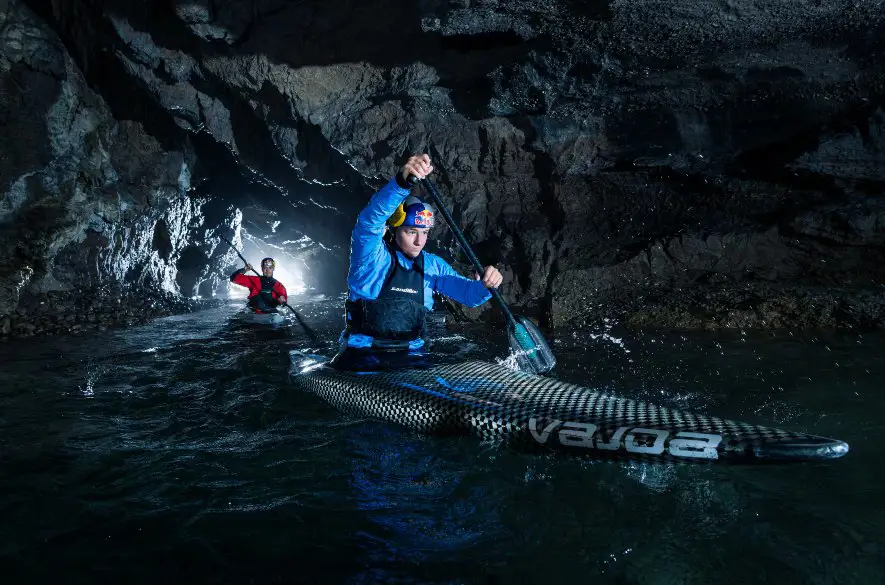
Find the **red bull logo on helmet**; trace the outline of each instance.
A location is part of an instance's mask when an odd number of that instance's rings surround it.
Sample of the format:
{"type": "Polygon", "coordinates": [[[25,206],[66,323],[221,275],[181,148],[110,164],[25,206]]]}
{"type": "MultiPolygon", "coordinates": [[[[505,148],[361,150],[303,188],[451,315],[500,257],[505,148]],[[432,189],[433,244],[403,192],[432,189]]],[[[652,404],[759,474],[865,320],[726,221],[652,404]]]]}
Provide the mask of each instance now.
{"type": "Polygon", "coordinates": [[[430,227],[434,226],[434,216],[433,212],[428,210],[424,209],[415,212],[414,224],[417,226],[430,227]]]}

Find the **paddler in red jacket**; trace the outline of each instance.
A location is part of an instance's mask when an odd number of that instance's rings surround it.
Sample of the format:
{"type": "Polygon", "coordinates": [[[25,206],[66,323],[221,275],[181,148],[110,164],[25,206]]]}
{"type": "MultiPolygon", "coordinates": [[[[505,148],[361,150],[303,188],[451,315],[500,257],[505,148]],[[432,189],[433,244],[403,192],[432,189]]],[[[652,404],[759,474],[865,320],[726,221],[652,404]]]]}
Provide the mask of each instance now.
{"type": "Polygon", "coordinates": [[[287,302],[287,291],[283,284],[273,278],[275,263],[273,258],[267,257],[261,261],[262,273],[261,277],[244,274],[254,269],[248,262],[244,268],[238,270],[230,276],[230,282],[245,287],[249,290],[248,305],[256,313],[278,313],[277,307],[287,302]]]}

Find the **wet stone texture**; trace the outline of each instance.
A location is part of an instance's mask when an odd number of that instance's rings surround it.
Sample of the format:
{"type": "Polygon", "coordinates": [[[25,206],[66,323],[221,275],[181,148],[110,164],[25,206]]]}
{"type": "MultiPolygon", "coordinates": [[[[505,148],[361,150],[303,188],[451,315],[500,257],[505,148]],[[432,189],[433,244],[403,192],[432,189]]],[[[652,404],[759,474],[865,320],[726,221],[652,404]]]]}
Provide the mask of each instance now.
{"type": "MultiPolygon", "coordinates": [[[[0,335],[33,334],[74,331],[116,324],[130,324],[187,306],[191,291],[181,289],[177,279],[182,250],[206,231],[202,200],[192,195],[190,177],[194,160],[187,150],[166,149],[138,123],[132,120],[115,120],[103,99],[89,88],[80,70],[51,29],[20,2],[0,3],[0,98],[3,139],[0,154],[0,335]],[[119,290],[106,300],[108,287],[119,290]]],[[[203,245],[209,263],[215,244],[203,245]]]]}
{"type": "Polygon", "coordinates": [[[89,331],[104,331],[110,328],[145,324],[155,318],[189,311],[203,304],[178,295],[150,290],[127,291],[111,287],[95,289],[77,289],[69,291],[56,291],[22,296],[17,308],[0,320],[0,335],[27,337],[63,333],[73,334],[89,331]]]}
{"type": "MultiPolygon", "coordinates": [[[[21,296],[88,283],[120,282],[186,296],[216,290],[233,259],[213,235],[245,228],[277,247],[316,290],[343,291],[350,229],[358,211],[410,152],[428,151],[435,160],[437,186],[484,263],[497,263],[506,277],[501,290],[517,309],[554,328],[608,317],[641,327],[881,327],[885,317],[885,2],[797,0],[786,4],[735,0],[701,1],[446,0],[308,3],[283,0],[174,0],[162,3],[127,0],[7,0],[0,2],[0,59],[5,133],[18,139],[0,147],[0,238],[9,255],[0,269],[0,315],[15,312],[21,296]]],[[[430,247],[468,270],[449,231],[441,224],[430,247]]],[[[500,315],[488,304],[468,317],[495,320],[500,315]]]]}

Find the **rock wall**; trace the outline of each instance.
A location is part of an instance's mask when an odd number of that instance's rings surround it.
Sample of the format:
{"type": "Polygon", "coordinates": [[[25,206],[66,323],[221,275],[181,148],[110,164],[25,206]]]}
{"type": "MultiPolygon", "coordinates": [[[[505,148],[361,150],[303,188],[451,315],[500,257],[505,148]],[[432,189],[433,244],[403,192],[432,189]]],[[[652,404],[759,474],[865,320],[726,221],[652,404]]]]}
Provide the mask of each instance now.
{"type": "Polygon", "coordinates": [[[67,330],[76,322],[89,323],[89,312],[100,314],[90,323],[126,321],[119,314],[121,299],[128,298],[126,311],[136,318],[181,309],[181,288],[176,279],[182,251],[205,232],[202,209],[205,202],[190,195],[193,158],[186,150],[166,150],[135,120],[115,120],[103,99],[88,87],[81,72],[55,34],[18,0],[5,0],[0,3],[0,106],[3,141],[0,147],[0,275],[0,334],[67,330]],[[82,311],[74,311],[74,305],[88,307],[82,311]]]}
{"type": "MultiPolygon", "coordinates": [[[[200,194],[238,209],[261,208],[269,224],[282,221],[288,232],[277,241],[302,241],[309,284],[343,290],[349,228],[371,191],[388,178],[408,153],[427,150],[437,162],[437,182],[482,260],[504,267],[504,296],[545,323],[558,326],[593,319],[606,311],[638,325],[702,326],[882,325],[885,169],[885,2],[798,0],[767,4],[744,0],[652,0],[579,2],[572,0],[442,0],[312,3],[283,0],[81,0],[26,0],[60,35],[91,86],[106,99],[115,117],[138,122],[173,159],[172,147],[190,143],[200,194]],[[852,309],[824,314],[801,301],[817,291],[852,309]],[[764,302],[793,307],[774,319],[764,302]],[[737,321],[728,315],[739,306],[752,313],[737,321]]],[[[432,249],[460,258],[453,241],[442,227],[432,249]]]]}

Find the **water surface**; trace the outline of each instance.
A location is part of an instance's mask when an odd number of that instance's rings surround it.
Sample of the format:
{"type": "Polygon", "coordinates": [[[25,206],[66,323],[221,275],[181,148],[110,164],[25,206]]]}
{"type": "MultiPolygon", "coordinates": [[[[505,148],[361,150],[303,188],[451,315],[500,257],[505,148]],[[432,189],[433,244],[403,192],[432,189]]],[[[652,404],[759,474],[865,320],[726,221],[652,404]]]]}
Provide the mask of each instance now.
{"type": "MultiPolygon", "coordinates": [[[[852,332],[702,333],[627,332],[617,329],[562,332],[551,342],[559,361],[557,378],[670,406],[839,438],[851,444],[850,454],[833,462],[765,467],[716,467],[558,460],[505,452],[470,439],[428,438],[386,423],[346,418],[317,398],[297,391],[288,381],[288,351],[295,349],[331,354],[341,323],[337,299],[297,305],[329,343],[312,346],[296,325],[275,330],[238,323],[235,305],[160,320],[142,327],[76,336],[0,342],[0,515],[0,561],[10,582],[124,583],[438,583],[569,582],[654,585],[758,583],[859,584],[879,583],[885,573],[885,518],[878,497],[884,480],[877,437],[885,433],[880,380],[885,376],[885,335],[852,332]]],[[[438,350],[493,360],[506,358],[506,342],[497,330],[448,331],[437,324],[438,350]]]]}

